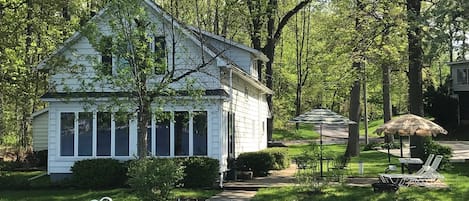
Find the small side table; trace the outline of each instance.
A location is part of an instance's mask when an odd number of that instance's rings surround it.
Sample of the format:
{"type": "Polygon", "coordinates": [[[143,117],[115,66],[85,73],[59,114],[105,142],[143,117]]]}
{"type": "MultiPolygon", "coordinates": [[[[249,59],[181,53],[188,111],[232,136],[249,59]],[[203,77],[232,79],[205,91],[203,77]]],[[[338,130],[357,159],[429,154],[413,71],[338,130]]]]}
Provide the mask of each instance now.
{"type": "Polygon", "coordinates": [[[398,158],[398,159],[401,164],[402,169],[402,173],[404,173],[404,166],[407,166],[408,171],[410,174],[410,170],[408,165],[411,164],[423,164],[423,161],[419,158],[398,158]]]}

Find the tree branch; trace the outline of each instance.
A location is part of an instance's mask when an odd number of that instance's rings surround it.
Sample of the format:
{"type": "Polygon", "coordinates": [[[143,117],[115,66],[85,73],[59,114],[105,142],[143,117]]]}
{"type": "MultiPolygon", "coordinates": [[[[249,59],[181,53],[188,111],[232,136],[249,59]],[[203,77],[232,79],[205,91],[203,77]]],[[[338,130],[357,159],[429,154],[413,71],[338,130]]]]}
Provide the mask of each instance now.
{"type": "Polygon", "coordinates": [[[282,18],[279,23],[275,33],[273,37],[273,40],[274,44],[278,41],[281,36],[282,30],[287,24],[291,17],[295,15],[298,11],[305,7],[306,5],[312,1],[313,0],[304,0],[298,4],[291,10],[286,13],[282,18]]]}

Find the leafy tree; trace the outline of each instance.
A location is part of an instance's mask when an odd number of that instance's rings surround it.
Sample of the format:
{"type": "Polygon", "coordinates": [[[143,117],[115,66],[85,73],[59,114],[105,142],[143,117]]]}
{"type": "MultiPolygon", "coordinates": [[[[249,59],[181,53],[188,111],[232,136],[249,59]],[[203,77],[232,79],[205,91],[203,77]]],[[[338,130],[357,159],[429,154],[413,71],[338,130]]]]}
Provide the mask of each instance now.
{"type": "MultiPolygon", "coordinates": [[[[145,158],[147,154],[148,125],[154,114],[159,118],[168,118],[162,111],[164,105],[184,101],[184,99],[174,98],[167,98],[172,96],[187,95],[197,100],[202,94],[201,86],[191,74],[211,74],[203,69],[212,64],[219,55],[213,55],[206,58],[206,54],[198,55],[191,54],[183,42],[186,41],[184,33],[178,30],[177,22],[171,18],[168,22],[164,21],[160,23],[152,21],[153,17],[146,2],[142,0],[137,1],[131,0],[113,0],[108,3],[100,16],[87,23],[82,32],[93,47],[99,54],[92,56],[88,58],[91,63],[91,67],[84,65],[73,65],[66,60],[68,66],[72,67],[71,75],[80,85],[77,89],[69,88],[63,88],[67,92],[108,92],[108,102],[97,101],[94,97],[83,97],[89,108],[96,108],[107,111],[114,111],[126,113],[137,113],[138,136],[137,146],[138,158],[145,158]],[[187,65],[177,63],[181,57],[187,65]],[[95,73],[91,78],[88,73],[95,73]],[[101,61],[97,57],[101,55],[101,61]]],[[[51,64],[58,73],[63,73],[63,59],[53,59],[51,64]]],[[[71,80],[66,80],[57,86],[66,85],[71,80]]],[[[151,5],[159,9],[156,4],[151,5]]]]}

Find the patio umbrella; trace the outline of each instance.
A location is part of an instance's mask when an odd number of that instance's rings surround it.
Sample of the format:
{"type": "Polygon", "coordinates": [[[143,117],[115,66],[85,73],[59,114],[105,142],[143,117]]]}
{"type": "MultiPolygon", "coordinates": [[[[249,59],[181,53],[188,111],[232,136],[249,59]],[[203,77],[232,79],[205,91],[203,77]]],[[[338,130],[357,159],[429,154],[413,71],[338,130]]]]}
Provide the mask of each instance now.
{"type": "Polygon", "coordinates": [[[300,115],[290,120],[290,122],[295,123],[302,123],[319,125],[320,131],[320,175],[322,178],[323,174],[323,149],[322,130],[322,126],[325,125],[342,125],[355,124],[355,122],[348,119],[348,118],[338,114],[328,109],[314,109],[310,111],[300,115]]]}
{"type": "MultiPolygon", "coordinates": [[[[376,129],[374,133],[381,134],[398,134],[400,138],[400,154],[403,158],[402,143],[402,136],[410,136],[414,135],[421,136],[435,136],[438,134],[447,134],[446,130],[437,124],[431,121],[416,115],[411,114],[407,114],[398,117],[387,122],[376,129]]],[[[389,145],[388,148],[388,161],[390,157],[389,154],[389,145]]]]}

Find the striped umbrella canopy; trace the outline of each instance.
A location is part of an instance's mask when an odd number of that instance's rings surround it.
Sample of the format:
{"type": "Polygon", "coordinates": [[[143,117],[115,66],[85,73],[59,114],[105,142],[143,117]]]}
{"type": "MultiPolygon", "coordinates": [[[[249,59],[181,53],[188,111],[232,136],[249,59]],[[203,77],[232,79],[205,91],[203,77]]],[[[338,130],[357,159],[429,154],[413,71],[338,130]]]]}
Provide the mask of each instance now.
{"type": "Polygon", "coordinates": [[[295,123],[301,123],[316,124],[321,125],[319,124],[336,125],[342,125],[355,124],[355,122],[351,120],[328,109],[314,109],[310,111],[302,114],[290,120],[290,122],[295,123]]]}
{"type": "Polygon", "coordinates": [[[401,136],[409,136],[413,135],[422,136],[435,136],[439,134],[447,134],[448,132],[443,128],[437,124],[431,121],[416,115],[410,114],[406,114],[393,119],[387,122],[376,129],[375,133],[380,134],[397,134],[401,136]]]}
{"type": "Polygon", "coordinates": [[[301,123],[314,124],[319,125],[320,131],[320,167],[320,176],[323,177],[323,159],[324,161],[323,154],[323,150],[322,129],[323,125],[341,125],[356,124],[355,122],[350,120],[347,118],[332,111],[328,109],[314,109],[310,111],[300,115],[290,120],[290,122],[295,123],[301,123]]]}

